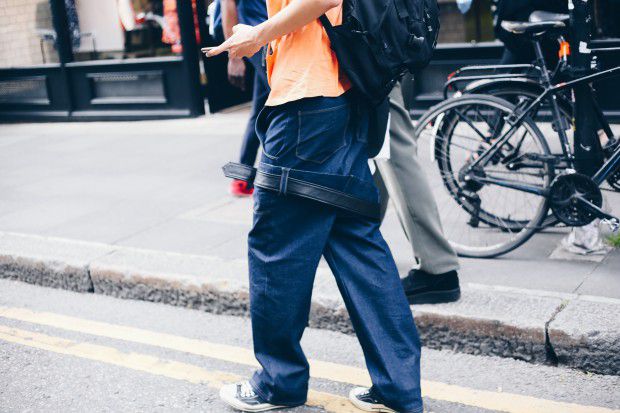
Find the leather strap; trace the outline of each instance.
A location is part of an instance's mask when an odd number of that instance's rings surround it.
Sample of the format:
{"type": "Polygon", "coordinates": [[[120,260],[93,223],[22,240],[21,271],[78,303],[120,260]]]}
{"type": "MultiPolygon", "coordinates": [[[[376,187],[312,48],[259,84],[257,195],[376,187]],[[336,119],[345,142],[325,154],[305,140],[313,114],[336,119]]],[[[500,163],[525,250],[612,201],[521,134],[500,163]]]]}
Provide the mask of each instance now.
{"type": "Polygon", "coordinates": [[[319,20],[322,24],[325,29],[328,30],[332,29],[332,25],[331,23],[325,14],[324,14],[319,17],[319,20]]]}
{"type": "Polygon", "coordinates": [[[281,195],[294,195],[309,199],[352,212],[377,220],[380,220],[380,205],[355,197],[344,192],[320,185],[297,179],[289,176],[290,169],[286,168],[281,174],[264,172],[245,165],[231,162],[222,167],[226,177],[243,180],[257,187],[279,193],[281,195]]]}
{"type": "Polygon", "coordinates": [[[232,162],[230,162],[222,167],[223,172],[226,177],[245,181],[252,186],[256,173],[256,168],[244,164],[232,162]]]}

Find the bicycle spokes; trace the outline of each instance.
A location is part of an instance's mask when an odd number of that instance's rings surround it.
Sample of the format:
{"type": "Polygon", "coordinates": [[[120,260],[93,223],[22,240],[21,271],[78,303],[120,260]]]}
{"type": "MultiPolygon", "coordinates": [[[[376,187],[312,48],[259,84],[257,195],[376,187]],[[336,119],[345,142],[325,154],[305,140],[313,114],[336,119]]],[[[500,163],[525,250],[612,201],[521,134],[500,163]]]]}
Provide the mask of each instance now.
{"type": "Polygon", "coordinates": [[[491,100],[487,102],[468,98],[459,99],[453,102],[446,102],[446,109],[426,118],[419,127],[419,135],[423,142],[426,136],[433,146],[431,156],[438,166],[427,168],[431,185],[437,187],[436,182],[446,188],[447,193],[435,193],[447,237],[462,255],[487,256],[487,252],[518,244],[522,238],[539,226],[539,217],[546,217],[544,197],[539,196],[550,183],[553,169],[550,154],[544,142],[544,138],[531,122],[513,126],[508,120],[514,109],[507,102],[491,100]],[[526,193],[516,187],[530,189],[526,193]]]}

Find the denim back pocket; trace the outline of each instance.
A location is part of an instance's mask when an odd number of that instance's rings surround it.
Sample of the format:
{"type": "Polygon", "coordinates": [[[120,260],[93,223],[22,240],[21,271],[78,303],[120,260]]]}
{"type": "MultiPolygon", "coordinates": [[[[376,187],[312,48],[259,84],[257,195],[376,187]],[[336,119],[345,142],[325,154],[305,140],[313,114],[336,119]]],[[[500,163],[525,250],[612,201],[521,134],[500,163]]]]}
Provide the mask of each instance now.
{"type": "Polygon", "coordinates": [[[284,104],[278,107],[265,106],[260,112],[257,118],[255,129],[256,133],[261,145],[263,154],[269,159],[276,161],[287,151],[292,151],[296,144],[295,140],[296,126],[295,112],[288,110],[284,104]]]}
{"type": "Polygon", "coordinates": [[[303,160],[318,163],[323,163],[336,152],[346,145],[346,134],[350,116],[350,104],[346,104],[333,107],[315,110],[298,112],[298,140],[296,150],[297,157],[303,160]]]}

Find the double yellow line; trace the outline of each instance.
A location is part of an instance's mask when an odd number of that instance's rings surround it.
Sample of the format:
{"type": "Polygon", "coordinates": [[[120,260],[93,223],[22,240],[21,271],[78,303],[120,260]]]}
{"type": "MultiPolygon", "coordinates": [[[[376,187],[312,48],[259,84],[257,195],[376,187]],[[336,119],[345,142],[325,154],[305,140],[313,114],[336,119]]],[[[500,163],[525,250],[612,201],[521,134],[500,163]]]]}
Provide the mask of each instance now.
{"type": "MultiPolygon", "coordinates": [[[[0,317],[86,334],[153,346],[243,365],[258,366],[252,352],[245,348],[220,344],[137,328],[95,321],[48,312],[36,312],[25,308],[0,307],[0,317]]],[[[223,383],[237,381],[240,377],[223,372],[211,371],[189,364],[143,354],[122,352],[112,347],[80,342],[0,325],[0,340],[53,352],[101,362],[193,383],[203,383],[218,389],[223,383]]],[[[551,413],[555,412],[570,413],[609,413],[617,410],[562,402],[509,393],[480,390],[433,381],[423,381],[422,386],[423,395],[432,399],[458,403],[490,410],[495,410],[513,413],[551,413]]],[[[311,377],[349,384],[366,386],[370,385],[370,378],[364,369],[318,360],[309,360],[311,377]]],[[[329,412],[338,413],[358,412],[345,397],[311,390],[307,405],[321,406],[329,412]]]]}

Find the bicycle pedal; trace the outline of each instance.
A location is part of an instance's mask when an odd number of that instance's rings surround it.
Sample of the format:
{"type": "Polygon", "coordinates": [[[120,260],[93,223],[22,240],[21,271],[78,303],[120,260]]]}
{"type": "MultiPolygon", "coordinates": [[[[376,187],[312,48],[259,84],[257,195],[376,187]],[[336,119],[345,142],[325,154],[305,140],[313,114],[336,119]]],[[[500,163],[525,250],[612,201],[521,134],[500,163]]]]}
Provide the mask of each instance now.
{"type": "Polygon", "coordinates": [[[602,218],[601,223],[607,225],[610,230],[615,233],[616,232],[620,229],[620,222],[617,218],[613,218],[611,219],[603,219],[602,218]]]}

